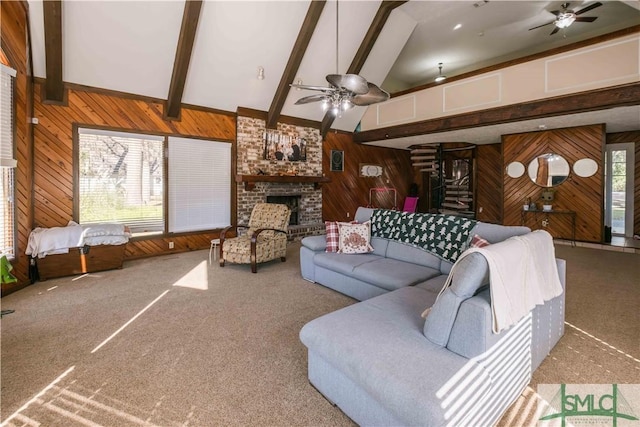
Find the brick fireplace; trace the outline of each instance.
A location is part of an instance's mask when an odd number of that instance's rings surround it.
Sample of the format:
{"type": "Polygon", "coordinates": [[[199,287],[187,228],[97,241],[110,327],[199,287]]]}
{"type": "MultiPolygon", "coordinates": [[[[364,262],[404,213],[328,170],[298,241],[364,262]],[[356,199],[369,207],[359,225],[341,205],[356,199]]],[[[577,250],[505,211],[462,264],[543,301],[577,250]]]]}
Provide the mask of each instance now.
{"type": "MultiPolygon", "coordinates": [[[[322,176],[322,156],[321,137],[318,129],[278,123],[277,133],[288,138],[303,138],[306,142],[306,161],[268,160],[264,159],[266,126],[264,120],[251,117],[237,116],[237,157],[236,174],[241,175],[263,175],[271,177],[289,174],[293,171],[299,176],[322,176]]],[[[295,219],[298,223],[289,225],[289,239],[297,240],[308,235],[322,234],[325,230],[322,218],[322,190],[312,182],[257,182],[249,187],[241,184],[237,184],[237,218],[239,224],[247,224],[254,205],[260,202],[268,202],[267,197],[295,197],[297,204],[295,219]]]]}

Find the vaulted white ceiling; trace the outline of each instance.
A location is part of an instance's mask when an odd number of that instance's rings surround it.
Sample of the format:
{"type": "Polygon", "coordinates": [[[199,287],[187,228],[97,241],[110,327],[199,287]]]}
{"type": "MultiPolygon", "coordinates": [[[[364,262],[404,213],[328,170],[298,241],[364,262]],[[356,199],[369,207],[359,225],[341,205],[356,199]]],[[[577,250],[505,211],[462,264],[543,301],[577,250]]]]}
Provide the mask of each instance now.
{"type": "MultiPolygon", "coordinates": [[[[548,11],[560,8],[561,1],[425,1],[413,0],[393,10],[360,73],[366,79],[393,91],[430,81],[437,72],[437,62],[445,62],[445,74],[455,75],[509,58],[514,58],[638,24],[638,1],[603,1],[604,5],[587,14],[600,17],[593,23],[576,23],[563,33],[549,36],[552,26],[529,32],[530,27],[543,24],[554,17],[548,11]],[[463,24],[459,30],[452,30],[455,23],[463,24]]],[[[308,0],[286,1],[226,1],[208,0],[203,3],[182,99],[183,103],[235,112],[239,106],[268,111],[310,4],[308,0]],[[265,80],[257,79],[258,67],[265,67],[265,80]]],[[[150,0],[128,1],[94,0],[64,0],[62,4],[63,64],[63,80],[67,82],[167,100],[185,3],[184,0],[150,0]]],[[[339,0],[338,67],[336,71],[336,1],[327,1],[296,75],[306,85],[327,86],[325,75],[337,72],[344,73],[351,63],[381,3],[367,0],[339,0]]],[[[34,75],[46,79],[43,9],[42,0],[29,0],[34,75]]],[[[280,113],[321,122],[324,114],[319,104],[293,105],[297,99],[317,92],[291,89],[280,113]]],[[[355,107],[334,122],[333,128],[354,131],[366,107],[355,107]]],[[[593,2],[575,1],[570,5],[577,10],[593,2]]]]}

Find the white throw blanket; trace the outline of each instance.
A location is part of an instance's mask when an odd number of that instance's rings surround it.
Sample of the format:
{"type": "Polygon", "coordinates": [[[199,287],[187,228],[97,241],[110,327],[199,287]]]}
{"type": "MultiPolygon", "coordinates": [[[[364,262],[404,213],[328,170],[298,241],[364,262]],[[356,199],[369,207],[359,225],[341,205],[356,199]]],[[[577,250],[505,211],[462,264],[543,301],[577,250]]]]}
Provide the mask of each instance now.
{"type": "Polygon", "coordinates": [[[126,230],[124,226],[120,224],[95,224],[86,226],[82,226],[70,220],[66,227],[36,228],[30,233],[27,248],[25,253],[34,257],[43,258],[48,255],[69,253],[69,248],[81,247],[86,244],[91,246],[104,244],[107,245],[117,245],[127,243],[130,235],[126,230]]]}
{"type": "Polygon", "coordinates": [[[516,323],[530,312],[535,306],[562,294],[563,290],[558,273],[552,236],[544,230],[538,230],[521,236],[515,236],[497,244],[493,244],[480,248],[472,248],[464,252],[453,267],[450,278],[460,260],[472,253],[480,253],[486,258],[490,272],[490,287],[492,314],[492,328],[494,333],[498,333],[516,323]]]}

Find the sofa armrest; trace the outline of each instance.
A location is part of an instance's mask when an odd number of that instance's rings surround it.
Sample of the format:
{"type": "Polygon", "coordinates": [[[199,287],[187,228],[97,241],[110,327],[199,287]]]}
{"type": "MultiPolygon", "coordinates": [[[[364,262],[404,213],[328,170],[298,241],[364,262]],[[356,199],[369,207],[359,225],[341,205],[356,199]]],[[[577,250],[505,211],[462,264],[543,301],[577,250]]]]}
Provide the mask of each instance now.
{"type": "Polygon", "coordinates": [[[301,242],[302,246],[307,248],[315,252],[324,252],[326,249],[326,235],[319,235],[317,236],[308,236],[302,239],[301,242]]]}

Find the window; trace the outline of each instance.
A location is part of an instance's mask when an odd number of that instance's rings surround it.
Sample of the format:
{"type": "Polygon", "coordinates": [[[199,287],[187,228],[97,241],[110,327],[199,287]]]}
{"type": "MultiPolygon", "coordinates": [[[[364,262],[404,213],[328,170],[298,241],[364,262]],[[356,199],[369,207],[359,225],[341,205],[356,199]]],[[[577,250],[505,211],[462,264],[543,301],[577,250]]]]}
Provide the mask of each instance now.
{"type": "Polygon", "coordinates": [[[629,237],[633,236],[634,188],[633,182],[634,170],[634,143],[621,143],[619,144],[607,144],[605,154],[605,223],[611,227],[612,234],[629,237]]]}
{"type": "Polygon", "coordinates": [[[169,137],[169,232],[178,232],[195,231],[227,227],[230,224],[231,180],[230,172],[231,154],[231,144],[211,141],[173,137],[169,137]]]}
{"type": "Polygon", "coordinates": [[[77,219],[82,224],[104,222],[118,222],[129,226],[134,235],[202,231],[225,227],[230,224],[231,200],[231,144],[206,140],[148,135],[81,128],[78,131],[78,205],[77,219]],[[164,167],[165,147],[167,147],[167,171],[164,167]]]}
{"type": "Polygon", "coordinates": [[[0,255],[5,255],[9,258],[15,258],[15,216],[14,193],[14,169],[17,163],[14,157],[14,124],[13,113],[14,109],[13,100],[13,79],[16,74],[15,70],[0,64],[0,176],[1,180],[0,191],[0,215],[3,221],[0,230],[0,255]]]}
{"type": "Polygon", "coordinates": [[[78,167],[79,171],[78,192],[79,206],[77,216],[79,223],[86,224],[106,222],[121,223],[130,227],[132,234],[159,233],[164,232],[164,200],[163,181],[164,137],[82,128],[78,130],[78,167]]]}

